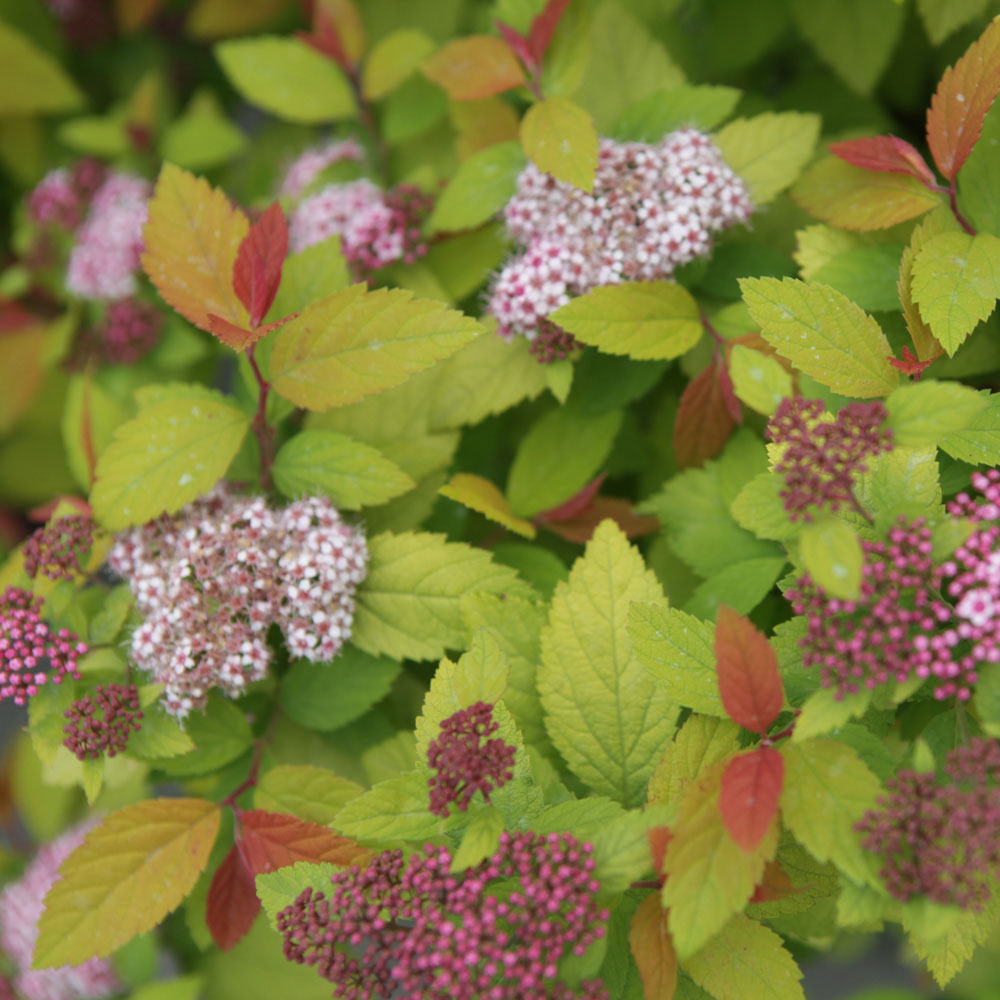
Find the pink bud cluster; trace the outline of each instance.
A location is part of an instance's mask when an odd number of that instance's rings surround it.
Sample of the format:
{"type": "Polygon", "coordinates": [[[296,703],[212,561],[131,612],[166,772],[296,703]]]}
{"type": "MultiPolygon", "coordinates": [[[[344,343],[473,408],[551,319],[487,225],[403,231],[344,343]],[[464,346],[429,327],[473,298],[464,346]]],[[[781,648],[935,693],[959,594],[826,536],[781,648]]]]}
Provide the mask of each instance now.
{"type": "Polygon", "coordinates": [[[90,518],[82,515],[71,515],[52,520],[34,532],[22,548],[25,572],[34,579],[40,571],[45,577],[54,580],[74,580],[78,574],[81,561],[91,549],[93,542],[94,523],[90,518]]]}
{"type": "Polygon", "coordinates": [[[977,739],[950,752],[944,769],[950,781],[941,782],[935,774],[903,771],[886,783],[890,793],[879,800],[878,808],[867,812],[855,829],[864,836],[863,847],[883,856],[882,876],[892,896],[903,901],[922,895],[937,903],[980,911],[989,901],[1000,874],[1000,746],[995,740],[977,739]]]}
{"type": "Polygon", "coordinates": [[[133,634],[131,650],[136,664],[166,686],[162,697],[166,710],[179,718],[204,705],[210,688],[218,686],[233,698],[243,693],[247,684],[265,676],[271,657],[265,634],[272,623],[282,628],[290,655],[316,661],[333,660],[350,635],[354,611],[354,591],[367,573],[367,547],[361,530],[342,521],[335,507],[325,498],[304,498],[276,511],[262,498],[236,495],[228,486],[222,485],[177,513],[120,534],[109,557],[110,568],[128,580],[145,621],[133,634]]]}
{"type": "Polygon", "coordinates": [[[95,1000],[120,993],[123,989],[109,959],[93,958],[80,965],[49,969],[31,970],[34,949],[38,934],[38,923],[45,906],[45,897],[59,877],[59,867],[80,844],[95,820],[71,829],[50,844],[42,846],[19,880],[6,886],[0,894],[0,946],[17,968],[13,983],[17,995],[26,1000],[95,1000]]]}
{"type": "Polygon", "coordinates": [[[157,345],[164,321],[163,314],[156,307],[137,298],[126,298],[108,304],[103,321],[97,328],[96,333],[108,361],[115,364],[133,364],[150,352],[157,345]]]}
{"type": "Polygon", "coordinates": [[[775,466],[775,472],[784,477],[784,487],[779,491],[791,520],[811,520],[813,507],[835,512],[842,507],[854,504],[853,487],[854,477],[867,469],[866,459],[892,449],[892,433],[884,424],[888,415],[882,402],[848,404],[841,409],[833,420],[824,420],[825,408],[822,400],[808,400],[797,398],[784,398],[766,428],[769,439],[786,448],[775,466]]]}
{"type": "Polygon", "coordinates": [[[509,260],[493,282],[487,309],[498,319],[500,333],[507,338],[520,333],[532,341],[543,331],[543,319],[571,299],[596,287],[624,282],[669,278],[678,266],[710,252],[713,234],[750,217],[752,208],[746,186],[726,165],[711,138],[689,127],[667,134],[657,145],[601,139],[592,194],[555,179],[530,163],[518,177],[517,191],[504,210],[507,229],[524,250],[509,260]]]}
{"type": "Polygon", "coordinates": [[[46,683],[60,684],[64,676],[80,677],[77,661],[89,648],[65,627],[54,632],[41,619],[42,599],[20,588],[9,585],[0,597],[0,700],[10,698],[18,705],[23,705],[46,683]]]}
{"type": "Polygon", "coordinates": [[[553,998],[603,1000],[608,995],[599,982],[589,982],[574,990],[557,980],[559,962],[565,955],[582,955],[593,942],[604,935],[609,914],[594,899],[600,887],[593,875],[592,847],[567,834],[504,833],[495,854],[474,867],[453,875],[451,854],[447,847],[430,845],[404,862],[401,851],[383,851],[363,871],[356,866],[332,876],[330,898],[309,888],[277,915],[278,927],[284,938],[284,953],[289,960],[315,966],[321,975],[335,984],[334,996],[346,1000],[393,997],[402,1000],[549,1000],[553,998]],[[499,879],[506,883],[501,894],[490,890],[499,879]]]}
{"type": "Polygon", "coordinates": [[[516,748],[497,738],[487,739],[500,728],[493,717],[493,706],[481,701],[452,715],[441,722],[440,735],[429,744],[427,758],[429,767],[436,772],[429,780],[430,812],[447,817],[450,803],[455,803],[461,811],[466,811],[477,790],[482,792],[485,800],[489,803],[491,792],[512,780],[516,748]]]}
{"type": "Polygon", "coordinates": [[[125,749],[131,732],[140,730],[142,717],[137,687],[133,684],[125,685],[110,683],[96,686],[94,692],[76,699],[64,714],[69,723],[64,728],[65,737],[62,743],[80,760],[95,759],[106,753],[110,758],[125,749]]]}
{"type": "Polygon", "coordinates": [[[28,199],[28,212],[32,220],[43,225],[55,225],[68,230],[75,229],[82,219],[88,203],[106,177],[106,168],[96,160],[84,157],[71,168],[59,168],[48,173],[31,192],[28,199]]]}
{"type": "Polygon", "coordinates": [[[285,173],[280,189],[280,196],[297,200],[323,170],[339,162],[350,162],[361,163],[364,159],[364,152],[359,143],[352,139],[334,141],[318,147],[307,149],[294,160],[285,173]]]}

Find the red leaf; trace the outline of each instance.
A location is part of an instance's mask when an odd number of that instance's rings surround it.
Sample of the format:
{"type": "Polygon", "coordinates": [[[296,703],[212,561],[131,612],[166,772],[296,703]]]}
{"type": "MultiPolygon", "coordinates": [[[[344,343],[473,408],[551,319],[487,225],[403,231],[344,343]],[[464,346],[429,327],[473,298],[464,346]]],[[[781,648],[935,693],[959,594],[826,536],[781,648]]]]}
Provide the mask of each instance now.
{"type": "Polygon", "coordinates": [[[336,63],[349,74],[353,69],[354,63],[348,56],[331,13],[325,7],[323,3],[318,2],[314,4],[313,13],[312,33],[296,32],[296,37],[336,63]]]}
{"type": "Polygon", "coordinates": [[[351,839],[339,836],[324,826],[287,815],[258,810],[241,813],[238,842],[244,863],[253,876],[302,861],[327,862],[344,865],[354,864],[370,857],[370,852],[351,839]]]}
{"type": "Polygon", "coordinates": [[[935,359],[929,359],[921,362],[906,345],[902,349],[903,356],[902,360],[891,357],[888,358],[890,364],[897,369],[906,375],[912,377],[914,381],[919,381],[924,371],[935,359]]]}
{"type": "Polygon", "coordinates": [[[569,520],[581,514],[593,500],[607,475],[601,474],[584,487],[576,494],[561,504],[537,515],[538,520],[548,522],[569,520]]]}
{"type": "Polygon", "coordinates": [[[206,903],[206,922],[216,945],[223,950],[229,950],[249,931],[261,907],[253,879],[248,872],[235,844],[221,863],[212,880],[206,903]]]}
{"type": "Polygon", "coordinates": [[[934,175],[918,150],[908,142],[892,135],[887,135],[839,142],[829,145],[830,152],[853,165],[866,169],[884,172],[909,174],[928,185],[937,183],[934,175]]]}
{"type": "Polygon", "coordinates": [[[540,64],[561,18],[570,0],[548,0],[544,9],[533,19],[529,33],[528,39],[536,64],[540,64]]]}
{"type": "Polygon", "coordinates": [[[619,498],[598,496],[579,514],[572,518],[556,522],[542,522],[548,529],[571,542],[584,543],[588,542],[601,521],[609,518],[615,521],[628,538],[632,538],[658,531],[660,527],[659,521],[655,516],[635,514],[631,501],[619,498]]]}
{"type": "Polygon", "coordinates": [[[659,826],[647,829],[647,838],[653,859],[653,868],[662,884],[664,876],[663,871],[666,852],[673,835],[668,826],[659,826]]]}
{"type": "Polygon", "coordinates": [[[763,735],[780,712],[783,701],[783,691],[775,652],[763,634],[745,617],[726,605],[720,605],[715,632],[715,652],[720,693],[724,708],[731,719],[745,728],[763,735]]]}
{"type": "Polygon", "coordinates": [[[516,30],[498,19],[495,23],[498,31],[507,44],[530,72],[534,73],[537,68],[537,62],[527,40],[516,30]]]}
{"type": "Polygon", "coordinates": [[[280,283],[283,263],[288,251],[288,229],[284,214],[279,204],[275,201],[252,226],[240,245],[234,267],[233,279],[235,292],[250,315],[250,325],[254,328],[259,326],[272,304],[280,283]]]}
{"type": "Polygon", "coordinates": [[[926,122],[928,143],[937,166],[949,181],[953,180],[979,139],[984,121],[1000,89],[1000,20],[994,20],[956,63],[945,71],[932,99],[926,122]]]}
{"type": "Polygon", "coordinates": [[[737,425],[727,401],[721,380],[724,368],[718,361],[714,361],[687,385],[681,397],[673,433],[673,448],[678,464],[682,467],[698,466],[719,454],[737,425]]]}
{"type": "Polygon", "coordinates": [[[776,900],[799,893],[803,890],[795,885],[780,864],[775,859],[766,863],[762,876],[749,902],[758,903],[776,900]]]}
{"type": "Polygon", "coordinates": [[[629,932],[629,944],[642,980],[644,1000],[672,1000],[675,994],[678,974],[678,961],[668,927],[667,913],[663,906],[658,892],[646,897],[633,914],[629,932]]]}
{"type": "Polygon", "coordinates": [[[237,351],[243,351],[263,338],[266,334],[283,325],[290,317],[285,317],[280,320],[249,330],[230,322],[212,312],[208,317],[208,329],[218,340],[237,351]]]}
{"type": "Polygon", "coordinates": [[[14,300],[0,299],[0,334],[11,332],[33,324],[40,321],[20,303],[14,300]]]}
{"type": "Polygon", "coordinates": [[[784,762],[780,752],[770,747],[760,747],[731,759],[722,775],[719,807],[724,822],[732,838],[744,851],[751,852],[755,850],[776,818],[784,774],[784,762]]]}

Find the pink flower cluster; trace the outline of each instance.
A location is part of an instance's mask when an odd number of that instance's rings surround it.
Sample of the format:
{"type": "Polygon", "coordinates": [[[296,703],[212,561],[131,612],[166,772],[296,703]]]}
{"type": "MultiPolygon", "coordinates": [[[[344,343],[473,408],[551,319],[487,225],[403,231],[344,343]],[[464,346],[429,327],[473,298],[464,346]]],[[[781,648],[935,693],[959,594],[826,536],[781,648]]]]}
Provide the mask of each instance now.
{"type": "Polygon", "coordinates": [[[504,210],[508,231],[525,249],[508,261],[493,283],[487,308],[498,320],[500,333],[508,338],[519,333],[534,341],[549,313],[592,288],[623,282],[669,278],[678,266],[711,251],[712,234],[749,218],[752,208],[746,187],[725,163],[709,136],[687,127],[669,134],[657,145],[601,139],[592,194],[555,179],[529,164],[518,178],[517,191],[504,210]]]}
{"type": "Polygon", "coordinates": [[[138,689],[134,684],[110,684],[97,685],[93,693],[76,699],[65,713],[68,723],[64,728],[65,737],[62,743],[80,760],[95,759],[106,753],[110,758],[125,749],[131,732],[140,730],[143,713],[140,708],[138,689]]]}
{"type": "Polygon", "coordinates": [[[19,969],[12,981],[17,994],[25,1000],[92,1000],[118,994],[123,989],[108,959],[93,958],[80,965],[48,969],[30,970],[38,932],[38,923],[44,908],[46,895],[57,880],[60,866],[81,843],[95,820],[90,820],[87,824],[73,828],[48,845],[42,846],[19,880],[6,886],[0,894],[0,947],[19,969]]]}
{"type": "Polygon", "coordinates": [[[66,628],[54,632],[41,619],[42,599],[20,588],[9,585],[0,597],[0,700],[10,698],[18,705],[24,705],[45,683],[59,684],[66,675],[79,679],[78,658],[88,652],[88,647],[66,628]]]}
{"type": "Polygon", "coordinates": [[[438,738],[429,743],[427,758],[429,767],[436,772],[429,780],[430,812],[447,817],[450,803],[456,803],[460,811],[466,811],[477,790],[482,791],[485,801],[489,802],[491,792],[512,779],[516,750],[501,739],[487,739],[500,728],[493,718],[493,706],[481,701],[452,715],[442,721],[438,738]]]}
{"type": "Polygon", "coordinates": [[[94,523],[90,518],[82,515],[72,515],[52,520],[34,532],[22,548],[25,572],[34,579],[39,572],[51,580],[74,580],[79,572],[80,562],[90,550],[93,542],[94,523]]]}
{"type": "Polygon", "coordinates": [[[89,158],[80,159],[72,168],[59,168],[49,172],[35,187],[28,198],[28,211],[31,218],[39,224],[59,226],[68,230],[75,229],[82,219],[88,203],[105,179],[106,169],[100,162],[89,158]]]}
{"type": "Polygon", "coordinates": [[[600,886],[593,876],[592,846],[580,843],[569,833],[502,835],[496,853],[478,865],[459,874],[451,874],[452,856],[447,847],[430,845],[404,862],[401,851],[383,851],[363,871],[356,866],[333,875],[331,898],[309,888],[277,915],[278,928],[284,938],[284,955],[291,961],[316,966],[321,975],[335,984],[334,996],[346,1000],[393,997],[399,1000],[550,1000],[554,998],[600,1000],[608,995],[600,983],[589,982],[574,990],[557,981],[559,961],[566,955],[580,955],[604,933],[609,914],[594,901],[600,886]],[[490,893],[494,881],[507,880],[510,892],[490,893]]]}
{"type": "Polygon", "coordinates": [[[265,635],[272,622],[282,629],[290,655],[316,661],[330,661],[349,638],[354,612],[354,591],[367,573],[367,547],[361,530],[344,522],[326,498],[304,498],[275,511],[261,497],[238,496],[224,484],[178,513],[120,534],[109,557],[110,568],[128,580],[145,621],[133,634],[131,650],[136,664],[166,686],[163,695],[166,710],[179,718],[204,705],[210,688],[218,686],[234,698],[242,693],[248,683],[264,677],[272,657],[265,635]]]}
{"type": "Polygon", "coordinates": [[[364,152],[359,143],[352,139],[329,142],[322,146],[308,149],[298,156],[287,169],[280,188],[280,196],[298,199],[306,189],[319,175],[323,170],[337,163],[346,161],[360,163],[364,160],[364,152]]]}
{"type": "Polygon", "coordinates": [[[867,849],[883,856],[881,875],[893,897],[905,901],[922,894],[935,902],[979,911],[989,902],[1000,874],[1000,746],[994,740],[976,739],[971,744],[949,752],[945,770],[951,781],[942,783],[935,774],[903,771],[886,783],[890,794],[879,799],[879,808],[867,812],[855,829],[864,836],[862,844],[867,849]]]}
{"type": "Polygon", "coordinates": [[[109,303],[106,309],[104,319],[95,332],[107,360],[115,364],[133,364],[151,351],[157,345],[164,321],[163,313],[154,306],[137,298],[128,298],[109,303]]]}

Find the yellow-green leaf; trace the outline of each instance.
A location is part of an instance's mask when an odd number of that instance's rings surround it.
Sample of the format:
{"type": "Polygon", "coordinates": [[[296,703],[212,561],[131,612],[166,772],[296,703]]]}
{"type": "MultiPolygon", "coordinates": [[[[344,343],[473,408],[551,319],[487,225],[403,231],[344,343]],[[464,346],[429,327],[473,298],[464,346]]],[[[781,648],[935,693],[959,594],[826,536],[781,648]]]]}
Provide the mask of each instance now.
{"type": "Polygon", "coordinates": [[[430,229],[435,232],[468,229],[482,224],[497,214],[515,193],[518,177],[526,162],[521,143],[511,141],[496,143],[478,151],[462,162],[438,198],[428,223],[430,229]]]}
{"type": "Polygon", "coordinates": [[[859,594],[864,557],[860,542],[855,532],[847,522],[835,517],[824,517],[807,523],[800,534],[800,555],[814,582],[833,596],[855,601],[859,594]]]}
{"type": "Polygon", "coordinates": [[[539,102],[530,108],[522,120],[520,130],[521,142],[526,153],[539,169],[551,176],[588,192],[592,191],[597,163],[598,139],[592,119],[588,113],[568,98],[556,96],[539,102]]]}
{"type": "Polygon", "coordinates": [[[84,97],[72,79],[67,76],[57,61],[41,49],[29,38],[4,21],[0,21],[0,115],[25,115],[38,112],[46,113],[70,111],[80,106],[84,97]]]}
{"type": "Polygon", "coordinates": [[[310,765],[279,765],[268,770],[261,778],[254,791],[254,808],[273,812],[293,815],[321,825],[330,825],[339,811],[348,803],[363,793],[364,789],[359,785],[324,768],[310,765]]]}
{"type": "Polygon", "coordinates": [[[796,719],[792,737],[793,742],[800,742],[838,729],[853,718],[863,715],[871,703],[872,691],[864,686],[857,692],[844,694],[832,688],[821,687],[810,695],[803,704],[800,715],[796,719]]]}
{"type": "Polygon", "coordinates": [[[774,357],[738,344],[733,347],[730,355],[729,372],[737,397],[754,411],[768,416],[773,415],[782,399],[793,395],[791,376],[774,357]]]}
{"type": "Polygon", "coordinates": [[[739,738],[740,728],[728,719],[692,714],[680,729],[672,743],[667,747],[650,780],[648,791],[648,804],[662,803],[678,807],[689,784],[713,765],[737,752],[740,748],[739,738]]]}
{"type": "Polygon", "coordinates": [[[435,48],[434,42],[425,32],[415,28],[401,28],[385,36],[377,42],[364,61],[362,73],[362,93],[367,100],[379,100],[393,91],[412,74],[435,48]]]}
{"type": "Polygon", "coordinates": [[[989,408],[989,396],[960,383],[928,380],[904,385],[894,390],[886,401],[888,416],[887,426],[892,430],[894,446],[908,447],[935,446],[948,435],[959,433],[969,428],[980,413],[989,408]]]}
{"type": "Polygon", "coordinates": [[[461,842],[454,855],[451,868],[452,873],[461,872],[479,863],[497,850],[500,836],[504,828],[504,819],[495,808],[487,807],[477,811],[463,834],[461,842]]]}
{"type": "Polygon", "coordinates": [[[466,473],[457,473],[438,492],[442,495],[478,512],[518,534],[528,538],[534,538],[537,532],[531,522],[514,515],[507,500],[498,488],[490,481],[480,476],[466,473]]]}

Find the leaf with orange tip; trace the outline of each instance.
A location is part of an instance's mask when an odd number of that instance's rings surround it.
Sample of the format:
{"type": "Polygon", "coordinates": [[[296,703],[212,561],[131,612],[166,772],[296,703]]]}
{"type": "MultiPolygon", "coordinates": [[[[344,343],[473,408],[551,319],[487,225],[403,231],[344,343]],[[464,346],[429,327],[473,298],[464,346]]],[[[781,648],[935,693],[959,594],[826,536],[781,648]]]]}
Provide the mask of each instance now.
{"type": "Polygon", "coordinates": [[[599,524],[606,519],[612,519],[629,539],[659,531],[661,522],[654,516],[637,514],[631,501],[621,498],[597,496],[586,507],[573,517],[557,521],[546,519],[543,515],[538,515],[539,521],[552,532],[569,541],[582,544],[588,542],[599,524]]]}
{"type": "Polygon", "coordinates": [[[269,310],[279,287],[283,265],[288,249],[288,229],[284,214],[279,204],[275,201],[252,226],[240,245],[234,266],[233,283],[236,294],[249,314],[250,327],[257,328],[269,310]]]}
{"type": "Polygon", "coordinates": [[[260,909],[260,903],[253,880],[247,870],[235,844],[223,860],[212,879],[206,902],[206,922],[215,944],[223,950],[229,950],[249,931],[260,909]]]}
{"type": "Polygon", "coordinates": [[[282,326],[290,317],[257,327],[251,330],[229,322],[213,313],[209,315],[208,331],[212,333],[218,340],[234,350],[241,352],[256,343],[268,333],[282,326]]]}
{"type": "Polygon", "coordinates": [[[781,899],[803,892],[803,888],[795,885],[777,860],[772,860],[767,862],[760,880],[755,888],[754,893],[749,903],[762,903],[781,899]]]}
{"type": "Polygon", "coordinates": [[[582,488],[573,496],[559,505],[537,515],[539,519],[548,522],[558,522],[572,519],[580,515],[591,503],[596,496],[601,485],[606,477],[606,473],[602,473],[582,488]]]}
{"type": "Polygon", "coordinates": [[[495,25],[502,38],[525,67],[533,74],[537,71],[537,64],[527,39],[511,26],[502,21],[496,20],[495,25]]]}
{"type": "Polygon", "coordinates": [[[355,0],[314,0],[314,24],[318,24],[322,21],[336,36],[341,50],[351,66],[356,65],[361,59],[365,52],[367,40],[363,20],[355,0]]]}
{"type": "Polygon", "coordinates": [[[629,944],[641,977],[645,1000],[673,1000],[677,986],[678,964],[667,922],[667,916],[657,894],[650,894],[638,907],[632,917],[629,933],[629,944]]]}
{"type": "Polygon", "coordinates": [[[457,101],[478,100],[513,88],[525,82],[524,72],[511,48],[502,39],[484,35],[474,35],[452,41],[430,56],[422,65],[422,71],[430,80],[443,88],[451,99],[457,101]]]}
{"type": "Polygon", "coordinates": [[[495,484],[478,475],[459,473],[452,477],[450,481],[439,489],[440,494],[478,512],[518,534],[528,538],[535,538],[536,530],[530,521],[515,516],[507,500],[495,484]]]}
{"type": "Polygon", "coordinates": [[[263,810],[252,810],[241,813],[237,841],[245,865],[254,876],[301,861],[324,862],[346,865],[362,862],[370,857],[370,852],[351,839],[337,835],[326,827],[288,815],[268,812],[263,810]]]}
{"type": "Polygon", "coordinates": [[[784,777],[784,760],[779,752],[770,747],[759,747],[749,752],[735,756],[728,763],[722,776],[719,806],[723,820],[731,836],[742,849],[751,852],[755,850],[775,820],[784,777]]]}
{"type": "Polygon", "coordinates": [[[682,468],[701,465],[719,454],[737,426],[723,390],[722,379],[729,377],[720,361],[714,361],[688,384],[681,397],[673,432],[673,447],[676,460],[682,468]]]}
{"type": "Polygon", "coordinates": [[[954,180],[979,138],[986,117],[1000,89],[1000,20],[994,20],[956,63],[945,71],[934,95],[927,116],[927,139],[935,163],[949,181],[954,180]]]}
{"type": "Polygon", "coordinates": [[[763,735],[780,712],[784,698],[782,684],[778,669],[777,655],[765,636],[744,616],[723,604],[719,609],[715,631],[715,651],[719,688],[723,706],[731,719],[745,728],[763,735]]]}
{"type": "Polygon", "coordinates": [[[236,293],[233,282],[234,268],[240,246],[250,227],[247,217],[231,204],[224,192],[210,186],[205,180],[165,162],[156,185],[144,231],[145,251],[142,256],[142,267],[165,301],[193,324],[205,330],[211,330],[209,316],[213,313],[236,326],[246,327],[248,316],[236,293]]]}
{"type": "Polygon", "coordinates": [[[647,829],[647,839],[653,860],[653,869],[660,878],[663,873],[663,868],[666,852],[672,836],[670,828],[666,826],[658,826],[647,829]]]}
{"type": "Polygon", "coordinates": [[[893,135],[883,135],[833,143],[829,147],[830,152],[848,163],[864,169],[884,172],[908,174],[927,184],[937,183],[934,175],[918,150],[909,143],[893,135]]]}

